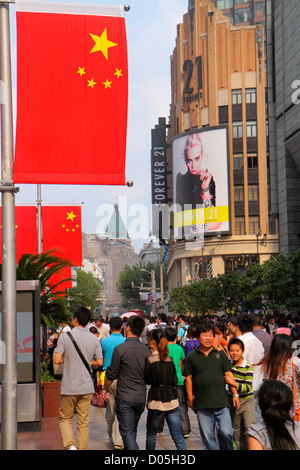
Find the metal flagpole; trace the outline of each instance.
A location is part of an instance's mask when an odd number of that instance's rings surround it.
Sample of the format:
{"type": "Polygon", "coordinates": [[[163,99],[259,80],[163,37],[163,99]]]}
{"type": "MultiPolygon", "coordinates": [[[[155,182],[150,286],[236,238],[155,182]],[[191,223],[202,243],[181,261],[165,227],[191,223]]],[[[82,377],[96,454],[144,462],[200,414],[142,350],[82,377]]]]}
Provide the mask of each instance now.
{"type": "Polygon", "coordinates": [[[2,334],[2,339],[5,350],[4,361],[4,370],[2,382],[1,438],[2,442],[2,449],[9,450],[17,450],[17,324],[16,301],[16,257],[15,234],[15,192],[19,190],[13,186],[13,170],[14,154],[12,100],[11,67],[10,44],[9,9],[8,2],[0,1],[0,77],[2,88],[4,92],[1,98],[1,154],[2,158],[1,167],[1,183],[0,190],[2,194],[2,334]]]}
{"type": "Polygon", "coordinates": [[[41,210],[41,205],[42,201],[41,197],[41,184],[38,184],[37,187],[37,239],[38,253],[41,254],[42,252],[42,229],[41,210]]]}

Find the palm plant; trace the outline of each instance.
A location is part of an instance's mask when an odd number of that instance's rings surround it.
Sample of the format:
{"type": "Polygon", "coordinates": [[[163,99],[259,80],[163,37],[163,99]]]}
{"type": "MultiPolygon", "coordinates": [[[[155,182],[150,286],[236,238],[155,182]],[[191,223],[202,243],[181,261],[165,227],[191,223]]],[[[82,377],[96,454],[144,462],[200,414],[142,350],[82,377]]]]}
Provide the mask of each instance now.
{"type": "Polygon", "coordinates": [[[65,291],[60,290],[60,285],[68,279],[63,279],[55,284],[51,284],[51,277],[55,274],[59,273],[63,268],[70,267],[71,263],[67,260],[59,257],[51,251],[35,255],[31,254],[25,254],[20,258],[16,275],[18,280],[39,280],[41,291],[41,323],[49,327],[58,325],[62,322],[67,322],[70,318],[70,313],[68,309],[68,303],[65,297],[65,291]]]}

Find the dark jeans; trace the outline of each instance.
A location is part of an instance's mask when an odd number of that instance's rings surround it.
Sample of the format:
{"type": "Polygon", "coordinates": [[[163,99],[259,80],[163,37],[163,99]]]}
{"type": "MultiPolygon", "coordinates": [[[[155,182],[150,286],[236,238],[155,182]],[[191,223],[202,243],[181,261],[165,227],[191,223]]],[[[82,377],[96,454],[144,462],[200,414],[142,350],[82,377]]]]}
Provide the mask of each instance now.
{"type": "Polygon", "coordinates": [[[181,433],[180,422],[180,411],[179,406],[173,410],[167,411],[163,411],[148,409],[147,424],[146,450],[155,450],[156,444],[156,436],[161,422],[164,417],[167,422],[171,436],[176,446],[176,450],[186,450],[186,444],[184,439],[181,433]]]}
{"type": "Polygon", "coordinates": [[[143,412],[145,407],[145,403],[135,403],[124,401],[120,399],[116,399],[116,413],[119,424],[119,430],[126,450],[140,450],[136,441],[138,423],[143,412]]]}

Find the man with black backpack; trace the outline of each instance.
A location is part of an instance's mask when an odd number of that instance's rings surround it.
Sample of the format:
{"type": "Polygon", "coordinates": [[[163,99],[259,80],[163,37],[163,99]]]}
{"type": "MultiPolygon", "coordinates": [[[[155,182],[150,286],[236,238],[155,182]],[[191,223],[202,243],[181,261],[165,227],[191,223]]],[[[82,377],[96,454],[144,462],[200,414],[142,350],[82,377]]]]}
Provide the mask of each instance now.
{"type": "Polygon", "coordinates": [[[157,322],[156,327],[162,329],[164,331],[165,331],[168,325],[167,322],[167,315],[163,313],[159,313],[157,317],[157,322]]]}

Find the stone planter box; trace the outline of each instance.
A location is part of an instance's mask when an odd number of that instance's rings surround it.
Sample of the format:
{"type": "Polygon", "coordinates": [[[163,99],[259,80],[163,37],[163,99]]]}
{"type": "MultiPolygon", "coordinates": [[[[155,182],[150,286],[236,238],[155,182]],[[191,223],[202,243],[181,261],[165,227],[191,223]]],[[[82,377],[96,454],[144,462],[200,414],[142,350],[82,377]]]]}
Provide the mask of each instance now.
{"type": "Polygon", "coordinates": [[[55,381],[51,382],[41,382],[42,392],[42,417],[58,417],[59,410],[60,390],[61,385],[61,381],[55,381]]]}

